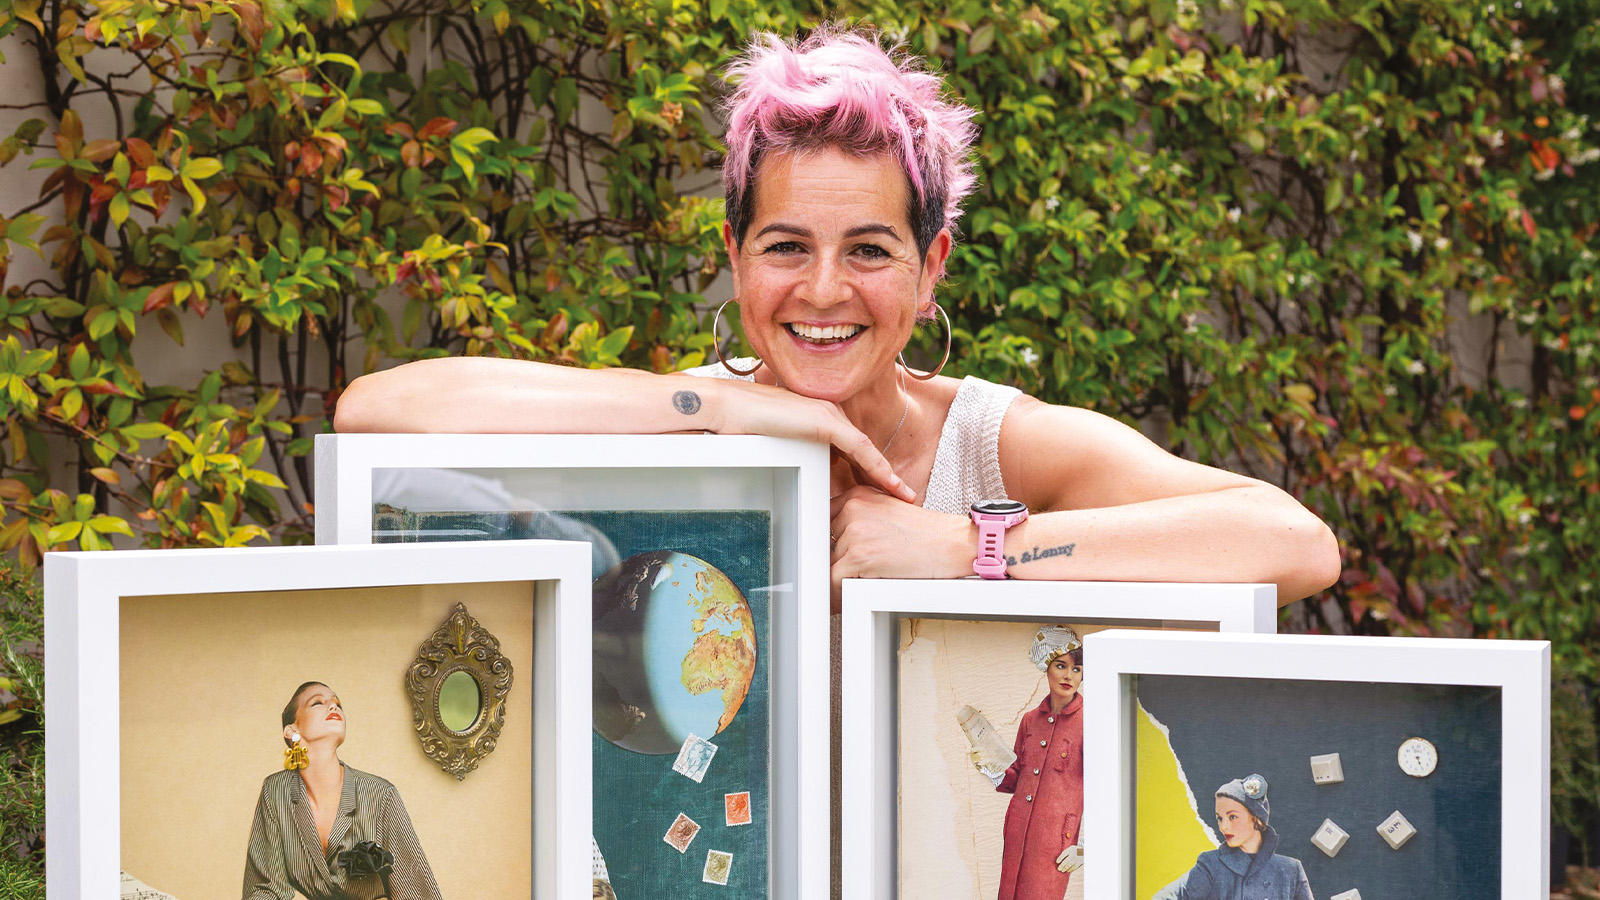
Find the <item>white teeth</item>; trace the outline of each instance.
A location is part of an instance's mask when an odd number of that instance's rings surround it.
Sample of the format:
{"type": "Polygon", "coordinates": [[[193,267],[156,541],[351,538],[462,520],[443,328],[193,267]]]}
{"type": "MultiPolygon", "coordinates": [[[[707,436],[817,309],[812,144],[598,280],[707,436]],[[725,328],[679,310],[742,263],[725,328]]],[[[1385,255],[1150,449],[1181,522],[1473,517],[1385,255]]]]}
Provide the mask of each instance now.
{"type": "Polygon", "coordinates": [[[790,323],[788,327],[792,333],[808,340],[819,341],[833,341],[846,339],[852,337],[864,329],[864,326],[857,324],[848,324],[824,326],[813,326],[800,323],[790,323]]]}

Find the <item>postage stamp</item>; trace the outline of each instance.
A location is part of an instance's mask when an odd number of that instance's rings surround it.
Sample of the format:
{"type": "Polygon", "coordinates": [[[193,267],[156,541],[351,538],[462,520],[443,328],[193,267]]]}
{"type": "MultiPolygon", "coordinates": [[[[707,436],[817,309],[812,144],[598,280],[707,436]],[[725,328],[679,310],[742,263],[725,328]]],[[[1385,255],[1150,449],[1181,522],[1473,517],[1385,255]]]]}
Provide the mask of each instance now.
{"type": "Polygon", "coordinates": [[[751,825],[752,817],[749,791],[725,794],[725,822],[727,826],[751,825]]]}
{"type": "Polygon", "coordinates": [[[700,830],[700,826],[686,815],[680,812],[662,839],[680,853],[685,853],[687,848],[700,830]]]}
{"type": "Polygon", "coordinates": [[[726,886],[729,879],[733,857],[731,853],[714,850],[709,850],[703,873],[703,882],[726,886]]]}
{"type": "Polygon", "coordinates": [[[690,733],[686,738],[672,767],[674,771],[683,775],[698,783],[702,781],[710,763],[718,748],[710,742],[690,733]]]}

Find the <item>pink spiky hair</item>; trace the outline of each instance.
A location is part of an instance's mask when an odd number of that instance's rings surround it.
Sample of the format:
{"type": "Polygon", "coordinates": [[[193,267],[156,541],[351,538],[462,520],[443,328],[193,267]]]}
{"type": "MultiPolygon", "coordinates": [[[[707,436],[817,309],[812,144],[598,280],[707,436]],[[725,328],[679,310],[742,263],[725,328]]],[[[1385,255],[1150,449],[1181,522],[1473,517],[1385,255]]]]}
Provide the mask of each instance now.
{"type": "Polygon", "coordinates": [[[976,178],[970,152],[977,135],[973,108],[942,96],[943,78],[925,71],[916,58],[884,51],[873,32],[824,26],[796,45],[771,34],[757,34],[744,54],[730,65],[725,76],[739,85],[725,106],[728,124],[722,179],[727,200],[727,215],[737,241],[742,241],[753,210],[753,178],[760,159],[768,153],[806,151],[828,146],[859,153],[887,152],[899,162],[911,186],[911,220],[918,246],[924,253],[942,228],[956,229],[962,201],[975,190],[976,178]]]}

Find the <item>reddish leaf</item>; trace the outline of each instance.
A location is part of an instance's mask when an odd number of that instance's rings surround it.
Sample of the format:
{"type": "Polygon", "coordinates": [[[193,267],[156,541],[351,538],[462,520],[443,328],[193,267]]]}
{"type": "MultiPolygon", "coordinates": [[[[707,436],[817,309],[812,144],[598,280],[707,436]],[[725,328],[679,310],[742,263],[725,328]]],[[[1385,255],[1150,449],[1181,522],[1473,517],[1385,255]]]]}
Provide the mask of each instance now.
{"type": "Polygon", "coordinates": [[[314,144],[305,144],[301,150],[301,167],[307,176],[313,176],[322,166],[324,157],[322,151],[314,144]]]}
{"type": "Polygon", "coordinates": [[[1587,410],[1581,406],[1575,405],[1569,408],[1569,416],[1576,421],[1581,421],[1587,414],[1587,410]]]}
{"type": "Polygon", "coordinates": [[[176,285],[176,282],[168,282],[151,290],[147,297],[143,306],[142,312],[148,314],[168,305],[172,302],[176,285]]]}
{"type": "Polygon", "coordinates": [[[436,117],[423,126],[417,133],[418,138],[424,140],[435,137],[441,137],[449,134],[457,127],[457,121],[444,117],[436,117]]]}
{"type": "Polygon", "coordinates": [[[421,159],[421,151],[420,146],[416,140],[408,140],[402,146],[400,152],[402,162],[409,168],[417,168],[422,164],[421,159]]]}
{"type": "Polygon", "coordinates": [[[85,394],[119,396],[126,396],[125,392],[114,384],[102,379],[97,379],[82,384],[81,389],[85,394]]]}
{"type": "Polygon", "coordinates": [[[416,270],[416,262],[412,260],[408,260],[397,267],[395,278],[396,282],[402,282],[412,277],[416,270]]]}
{"type": "Polygon", "coordinates": [[[302,149],[301,144],[297,141],[290,141],[284,145],[283,152],[284,157],[289,160],[295,160],[299,158],[302,149]]]}
{"type": "Polygon", "coordinates": [[[249,2],[240,2],[236,1],[229,6],[233,12],[239,17],[241,25],[252,47],[259,48],[264,33],[265,27],[261,9],[257,4],[249,2]]]}
{"type": "Polygon", "coordinates": [[[409,123],[401,121],[386,123],[383,127],[384,133],[390,136],[402,135],[408,138],[414,137],[414,131],[409,123]]]}
{"type": "Polygon", "coordinates": [[[1537,228],[1533,217],[1530,211],[1523,209],[1521,216],[1521,221],[1524,229],[1530,239],[1535,239],[1537,236],[1537,228]]]}

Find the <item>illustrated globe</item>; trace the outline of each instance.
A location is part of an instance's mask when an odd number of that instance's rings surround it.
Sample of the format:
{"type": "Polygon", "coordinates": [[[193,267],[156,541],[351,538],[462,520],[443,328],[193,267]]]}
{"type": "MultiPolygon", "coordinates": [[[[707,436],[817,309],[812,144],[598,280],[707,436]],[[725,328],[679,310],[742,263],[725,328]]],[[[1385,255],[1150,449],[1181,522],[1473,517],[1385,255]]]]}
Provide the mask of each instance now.
{"type": "Polygon", "coordinates": [[[724,573],[701,558],[674,551],[654,551],[630,556],[596,580],[593,586],[593,720],[596,733],[620,748],[643,754],[676,754],[690,733],[708,739],[728,727],[740,710],[753,679],[758,655],[754,621],[748,600],[724,573]]]}

